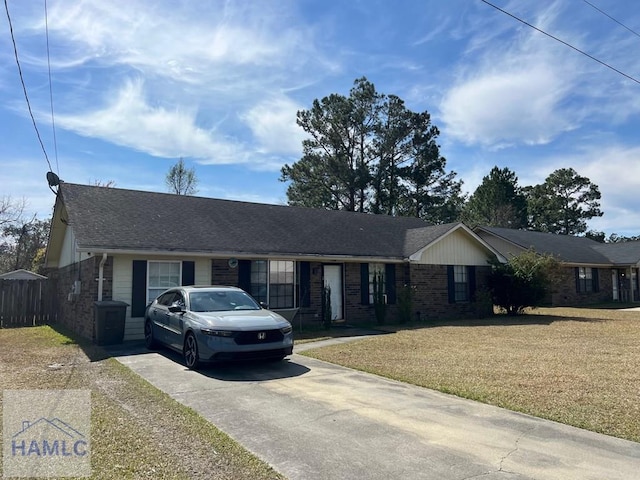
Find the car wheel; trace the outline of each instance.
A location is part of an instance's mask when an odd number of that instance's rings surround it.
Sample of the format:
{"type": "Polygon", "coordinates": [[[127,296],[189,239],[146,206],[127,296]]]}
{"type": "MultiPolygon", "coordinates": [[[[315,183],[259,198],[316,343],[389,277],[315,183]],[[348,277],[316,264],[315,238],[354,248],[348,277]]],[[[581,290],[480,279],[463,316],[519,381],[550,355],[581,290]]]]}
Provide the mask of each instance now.
{"type": "Polygon", "coordinates": [[[153,349],[157,347],[157,343],[153,335],[153,329],[152,325],[151,320],[146,320],[144,327],[144,331],[145,345],[147,349],[153,349]]]}
{"type": "Polygon", "coordinates": [[[183,349],[183,353],[186,366],[190,369],[197,369],[199,362],[199,355],[197,341],[195,337],[192,333],[188,333],[185,339],[183,349]]]}

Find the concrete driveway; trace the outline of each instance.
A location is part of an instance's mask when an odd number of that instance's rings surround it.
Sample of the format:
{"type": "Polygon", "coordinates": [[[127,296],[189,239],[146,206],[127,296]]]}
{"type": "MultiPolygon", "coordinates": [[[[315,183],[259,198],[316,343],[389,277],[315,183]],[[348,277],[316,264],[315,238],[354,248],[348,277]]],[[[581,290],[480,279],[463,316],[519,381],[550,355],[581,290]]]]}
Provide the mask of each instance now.
{"type": "Polygon", "coordinates": [[[640,476],[640,444],[590,432],[371,375],[295,354],[283,363],[225,365],[194,372],[186,369],[177,355],[167,351],[148,353],[141,347],[112,351],[119,361],[180,402],[192,408],[290,479],[419,479],[458,480],[474,478],[492,479],[581,479],[631,479],[640,476]]]}

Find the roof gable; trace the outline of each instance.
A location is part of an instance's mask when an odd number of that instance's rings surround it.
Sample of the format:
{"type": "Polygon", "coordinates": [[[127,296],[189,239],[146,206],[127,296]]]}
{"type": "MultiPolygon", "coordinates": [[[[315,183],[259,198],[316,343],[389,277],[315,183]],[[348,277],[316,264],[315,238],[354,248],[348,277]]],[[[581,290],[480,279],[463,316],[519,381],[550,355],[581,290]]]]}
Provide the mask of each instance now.
{"type": "Polygon", "coordinates": [[[7,280],[39,280],[46,279],[47,277],[34,272],[23,269],[20,269],[2,274],[0,274],[0,279],[7,280]]]}
{"type": "Polygon", "coordinates": [[[461,222],[411,230],[407,234],[407,245],[413,244],[414,249],[418,245],[418,250],[411,250],[408,254],[409,259],[418,263],[468,265],[486,265],[489,257],[496,257],[501,261],[505,261],[502,255],[461,222]]]}

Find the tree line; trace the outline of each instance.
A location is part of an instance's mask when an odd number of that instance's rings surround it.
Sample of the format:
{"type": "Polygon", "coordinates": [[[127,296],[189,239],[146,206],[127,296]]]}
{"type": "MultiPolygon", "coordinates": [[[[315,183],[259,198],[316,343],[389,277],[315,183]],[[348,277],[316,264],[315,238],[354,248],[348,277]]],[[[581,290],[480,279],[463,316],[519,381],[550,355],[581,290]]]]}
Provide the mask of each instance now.
{"type": "MultiPolygon", "coordinates": [[[[533,230],[567,235],[587,233],[587,220],[603,215],[600,205],[601,194],[597,186],[571,168],[562,168],[551,173],[541,185],[521,187],[515,173],[508,168],[494,167],[469,197],[462,194],[462,182],[454,171],[448,170],[437,141],[440,131],[432,124],[429,112],[412,112],[398,96],[378,93],[374,85],[364,77],[356,80],[348,96],[333,94],[313,102],[311,108],[297,112],[297,123],[309,136],[303,142],[303,157],[291,165],[285,164],[281,170],[281,181],[288,182],[287,197],[290,205],[380,214],[420,217],[433,224],[463,221],[471,226],[479,225],[533,230]]],[[[593,237],[604,242],[604,233],[588,232],[593,237]]],[[[619,241],[625,237],[614,236],[619,241]]]]}

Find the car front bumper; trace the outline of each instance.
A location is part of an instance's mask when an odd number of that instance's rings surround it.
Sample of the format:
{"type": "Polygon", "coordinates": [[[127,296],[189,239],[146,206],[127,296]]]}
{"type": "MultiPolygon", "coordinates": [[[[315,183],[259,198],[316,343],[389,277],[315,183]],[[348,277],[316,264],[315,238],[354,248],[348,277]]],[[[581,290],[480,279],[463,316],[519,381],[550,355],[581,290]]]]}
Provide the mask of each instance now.
{"type": "Polygon", "coordinates": [[[234,338],[212,336],[201,334],[198,335],[199,351],[200,360],[204,362],[247,360],[279,358],[293,354],[293,335],[290,333],[284,335],[281,340],[274,342],[269,342],[246,344],[241,345],[237,344],[234,338]]]}

